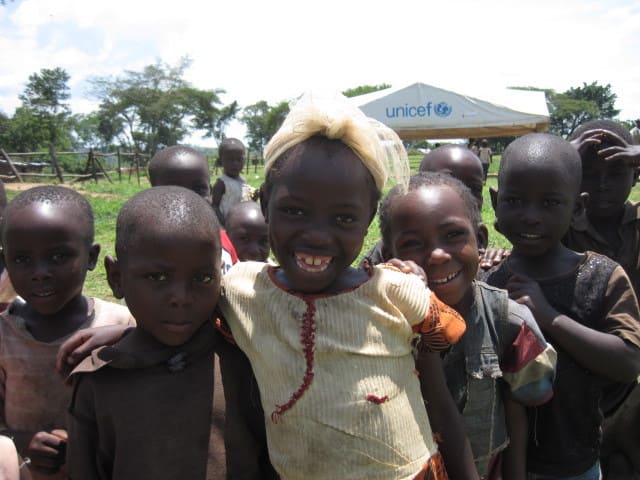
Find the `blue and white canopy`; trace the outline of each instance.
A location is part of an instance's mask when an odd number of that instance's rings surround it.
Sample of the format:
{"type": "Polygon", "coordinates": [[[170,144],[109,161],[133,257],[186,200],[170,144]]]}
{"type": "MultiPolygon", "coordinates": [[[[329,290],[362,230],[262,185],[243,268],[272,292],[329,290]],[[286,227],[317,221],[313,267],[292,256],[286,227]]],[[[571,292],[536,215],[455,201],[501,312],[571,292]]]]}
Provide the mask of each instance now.
{"type": "Polygon", "coordinates": [[[402,88],[391,88],[355,97],[351,99],[367,116],[374,118],[396,131],[401,138],[406,140],[460,138],[476,138],[523,135],[528,133],[547,131],[550,119],[544,92],[505,89],[488,94],[485,99],[479,99],[421,83],[416,83],[402,88]]]}

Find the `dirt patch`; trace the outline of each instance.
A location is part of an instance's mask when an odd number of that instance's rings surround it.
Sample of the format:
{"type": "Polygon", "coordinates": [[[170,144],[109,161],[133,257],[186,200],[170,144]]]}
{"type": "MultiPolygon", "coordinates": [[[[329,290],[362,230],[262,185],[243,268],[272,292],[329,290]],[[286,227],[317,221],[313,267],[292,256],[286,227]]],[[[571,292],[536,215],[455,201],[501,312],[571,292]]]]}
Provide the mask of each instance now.
{"type": "MultiPolygon", "coordinates": [[[[4,184],[6,190],[19,191],[17,192],[27,190],[34,187],[48,185],[53,185],[50,183],[12,182],[10,183],[6,182],[4,184]]],[[[101,193],[91,192],[83,189],[81,184],[67,183],[69,184],[64,184],[65,187],[74,189],[79,192],[83,195],[91,197],[110,198],[118,198],[118,196],[114,194],[106,193],[101,193]]]]}

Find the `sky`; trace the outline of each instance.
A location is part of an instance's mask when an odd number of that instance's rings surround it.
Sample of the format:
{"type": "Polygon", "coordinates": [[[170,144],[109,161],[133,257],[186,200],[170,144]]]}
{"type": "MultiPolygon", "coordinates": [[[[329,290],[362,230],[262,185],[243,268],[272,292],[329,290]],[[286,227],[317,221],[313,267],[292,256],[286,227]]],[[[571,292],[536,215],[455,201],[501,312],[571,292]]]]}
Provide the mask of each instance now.
{"type": "MultiPolygon", "coordinates": [[[[138,71],[157,60],[174,65],[186,55],[193,60],[184,77],[199,89],[224,89],[223,103],[237,100],[243,107],[264,99],[272,104],[297,97],[307,90],[340,91],[360,85],[387,83],[397,87],[419,82],[481,98],[483,92],[510,86],[532,86],[560,91],[595,81],[602,85],[611,84],[622,120],[640,118],[640,0],[539,0],[526,2],[509,0],[392,0],[323,0],[318,2],[247,0],[219,1],[185,0],[165,2],[141,0],[8,0],[0,9],[0,110],[12,116],[30,74],[45,68],[63,67],[70,75],[71,105],[73,113],[88,113],[96,108],[96,101],[90,97],[88,78],[120,75],[126,70],[138,71]]],[[[243,129],[236,122],[226,133],[230,136],[242,136],[243,129]]],[[[188,143],[208,144],[196,134],[188,143]]]]}

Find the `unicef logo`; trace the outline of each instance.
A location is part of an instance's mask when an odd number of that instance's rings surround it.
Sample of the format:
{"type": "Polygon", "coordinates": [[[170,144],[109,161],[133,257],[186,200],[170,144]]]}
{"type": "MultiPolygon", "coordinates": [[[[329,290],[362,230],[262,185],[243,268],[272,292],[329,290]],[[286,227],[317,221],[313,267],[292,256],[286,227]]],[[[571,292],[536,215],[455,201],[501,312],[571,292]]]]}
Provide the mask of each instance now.
{"type": "Polygon", "coordinates": [[[452,111],[452,107],[448,104],[445,102],[440,102],[434,106],[434,113],[438,116],[442,117],[446,117],[450,115],[452,111]]]}
{"type": "Polygon", "coordinates": [[[421,105],[411,105],[407,103],[403,105],[385,107],[385,113],[387,118],[404,118],[427,117],[431,117],[432,113],[440,117],[448,117],[452,111],[452,106],[443,101],[435,104],[431,101],[428,101],[421,105]]]}

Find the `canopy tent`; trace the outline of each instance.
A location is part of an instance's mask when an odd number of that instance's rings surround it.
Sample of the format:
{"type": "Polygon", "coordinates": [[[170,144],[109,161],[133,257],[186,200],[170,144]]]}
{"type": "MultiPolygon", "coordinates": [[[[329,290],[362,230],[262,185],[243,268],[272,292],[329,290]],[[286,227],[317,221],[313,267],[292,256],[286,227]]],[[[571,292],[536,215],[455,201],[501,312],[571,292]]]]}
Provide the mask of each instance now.
{"type": "Polygon", "coordinates": [[[405,87],[386,89],[355,97],[351,99],[367,116],[374,118],[396,131],[401,138],[405,140],[515,136],[529,133],[547,131],[550,121],[544,92],[507,89],[492,93],[482,100],[421,83],[416,83],[405,87]]]}

